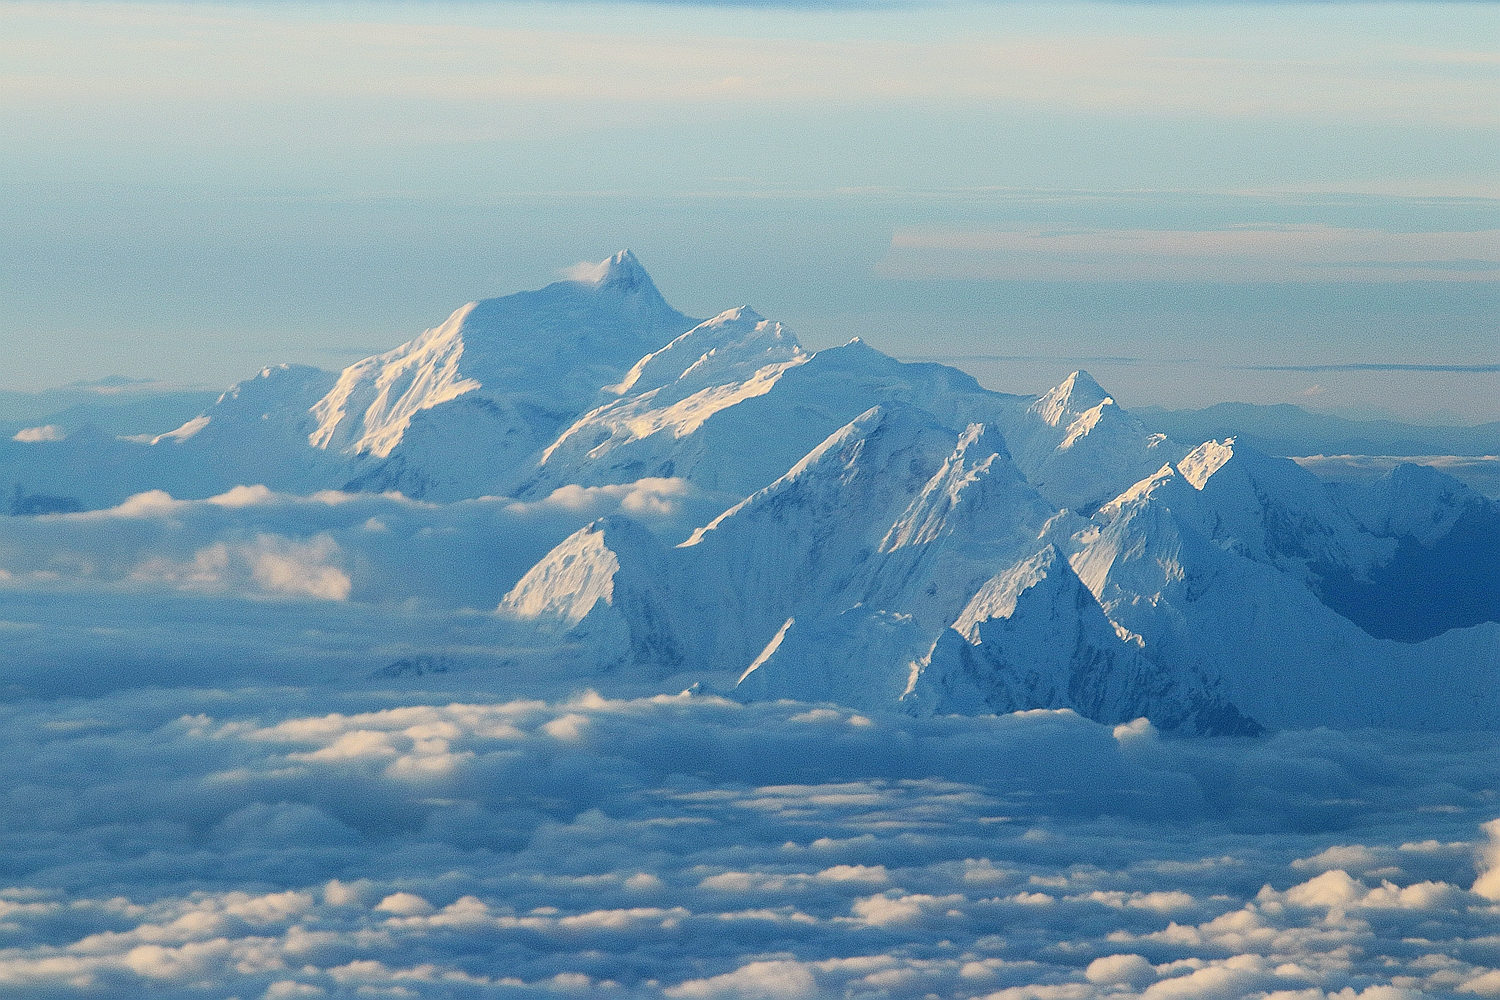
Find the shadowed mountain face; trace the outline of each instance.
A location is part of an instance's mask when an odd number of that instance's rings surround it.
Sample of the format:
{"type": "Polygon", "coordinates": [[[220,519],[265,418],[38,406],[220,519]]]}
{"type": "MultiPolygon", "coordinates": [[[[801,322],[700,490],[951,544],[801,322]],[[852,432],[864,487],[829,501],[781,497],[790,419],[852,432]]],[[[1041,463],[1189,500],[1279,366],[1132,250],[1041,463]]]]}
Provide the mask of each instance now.
{"type": "MultiPolygon", "coordinates": [[[[809,354],[786,328],[742,305],[702,322],[671,309],[634,256],[625,251],[546,288],[470,304],[411,341],[335,373],[278,365],[235,387],[181,426],[147,437],[40,431],[0,445],[0,484],[12,498],[0,570],[62,584],[417,606],[483,617],[568,678],[612,678],[721,691],[748,700],[788,697],[920,715],[1066,709],[1111,724],[1148,716],[1160,727],[1201,734],[1242,734],[1283,727],[1392,725],[1444,730],[1500,725],[1499,507],[1434,470],[1402,466],[1373,483],[1335,486],[1236,437],[1174,440],[1125,410],[1085,371],[1034,397],[998,394],[944,365],[902,364],[859,341],[809,354]],[[90,537],[107,550],[111,531],[128,555],[76,551],[90,537]]],[[[412,649],[395,661],[451,664],[443,652],[412,649]]]]}
{"type": "Polygon", "coordinates": [[[1500,514],[1493,505],[1470,504],[1444,535],[1427,545],[1410,535],[1399,537],[1397,548],[1388,562],[1371,568],[1363,580],[1345,567],[1323,567],[1315,589],[1324,603],[1374,636],[1411,644],[1451,630],[1500,620],[1500,514]]]}

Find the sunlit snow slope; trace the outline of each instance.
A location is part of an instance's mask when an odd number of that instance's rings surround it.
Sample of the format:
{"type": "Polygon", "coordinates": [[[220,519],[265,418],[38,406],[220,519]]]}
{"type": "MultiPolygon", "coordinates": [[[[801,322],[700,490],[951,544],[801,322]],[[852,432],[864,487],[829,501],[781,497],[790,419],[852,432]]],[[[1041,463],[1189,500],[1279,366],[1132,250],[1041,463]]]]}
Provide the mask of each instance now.
{"type": "Polygon", "coordinates": [[[1110,724],[1146,716],[1162,728],[1214,734],[1324,725],[1444,729],[1500,727],[1500,508],[1438,472],[1402,466],[1374,484],[1331,486],[1291,461],[1262,454],[1234,439],[1176,442],[1148,430],[1082,370],[1037,397],[994,393],[952,367],[898,362],[860,340],[810,354],[783,325],[742,305],[700,322],[671,308],[635,257],[625,250],[542,289],[468,304],[413,340],[334,374],[296,366],[270,366],[179,427],[122,440],[97,431],[30,433],[0,444],[0,484],[15,517],[0,545],[0,580],[58,587],[158,590],[423,607],[436,615],[482,612],[568,677],[700,686],[742,699],[794,698],[927,716],[1062,707],[1110,724]]]}

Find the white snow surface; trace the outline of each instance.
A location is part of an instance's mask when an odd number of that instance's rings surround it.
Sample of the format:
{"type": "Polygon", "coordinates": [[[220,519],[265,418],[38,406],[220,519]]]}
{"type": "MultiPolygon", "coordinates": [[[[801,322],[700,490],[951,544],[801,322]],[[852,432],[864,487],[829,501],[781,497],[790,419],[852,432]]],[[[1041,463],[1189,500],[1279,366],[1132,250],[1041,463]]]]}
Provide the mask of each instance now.
{"type": "Polygon", "coordinates": [[[1450,476],[1424,465],[1400,463],[1385,475],[1364,486],[1345,490],[1353,516],[1360,526],[1378,536],[1388,538],[1412,537],[1422,544],[1430,546],[1445,536],[1466,511],[1486,508],[1485,499],[1474,490],[1450,476]]]}
{"type": "Polygon", "coordinates": [[[502,600],[499,610],[527,619],[555,620],[569,627],[578,625],[601,600],[605,605],[613,604],[614,578],[620,566],[617,556],[605,543],[603,523],[596,521],[580,529],[553,549],[544,560],[532,568],[502,600]]]}
{"type": "Polygon", "coordinates": [[[350,454],[370,454],[383,459],[398,445],[413,416],[482,386],[477,380],[459,375],[459,363],[465,348],[461,328],[478,303],[470,303],[456,310],[444,323],[394,350],[363,360],[343,370],[334,388],[311,409],[317,424],[308,441],[315,448],[335,447],[350,454]]]}
{"type": "Polygon", "coordinates": [[[724,312],[681,335],[664,347],[640,358],[619,384],[605,387],[605,391],[618,395],[637,394],[675,382],[686,385],[699,384],[706,386],[734,380],[736,376],[748,377],[768,365],[804,360],[807,356],[794,336],[779,323],[761,317],[746,305],[724,312]]]}
{"type": "Polygon", "coordinates": [[[1203,731],[1233,731],[1244,724],[1211,680],[1184,671],[1161,671],[1120,636],[1054,544],[1048,546],[988,582],[961,615],[959,623],[941,635],[928,655],[914,665],[902,699],[921,711],[972,714],[1015,711],[1031,708],[1071,709],[1102,722],[1123,723],[1149,714],[1167,727],[1203,731]]]}
{"type": "Polygon", "coordinates": [[[349,481],[359,489],[391,490],[448,501],[477,495],[513,493],[532,474],[541,455],[570,421],[610,396],[604,387],[619,382],[639,360],[697,324],[668,305],[632,253],[623,250],[578,276],[541,289],[469,304],[456,311],[445,323],[393,351],[358,362],[343,372],[336,387],[312,408],[318,424],[309,437],[309,445],[365,457],[349,481]]]}
{"type": "Polygon", "coordinates": [[[1170,672],[1195,671],[1224,685],[1225,694],[1239,710],[1267,726],[1354,725],[1408,725],[1419,728],[1493,726],[1500,717],[1500,693],[1493,683],[1500,660],[1500,628],[1491,622],[1410,645],[1375,638],[1323,605],[1297,575],[1279,570],[1231,537],[1224,547],[1201,526],[1220,522],[1200,491],[1168,465],[1103,508],[1069,539],[1070,564],[1113,621],[1144,638],[1143,655],[1170,672]]]}
{"type": "Polygon", "coordinates": [[[1406,564],[1457,606],[1492,584],[1495,506],[1433,470],[1399,467],[1379,482],[1335,488],[1235,441],[1173,443],[1147,434],[1083,372],[1040,397],[999,395],[940,365],[901,365],[859,341],[808,356],[785,330],[742,307],[700,324],[669,308],[633,257],[623,252],[540,291],[478,302],[446,333],[373,359],[356,379],[296,366],[268,366],[179,429],[126,442],[84,427],[58,440],[0,441],[0,679],[0,995],[28,1000],[65,996],[810,998],[1396,1000],[1500,996],[1500,682],[1500,629],[1491,620],[1405,643],[1373,638],[1317,597],[1332,573],[1372,587],[1406,564]],[[368,433],[392,445],[384,456],[348,447],[368,433]],[[335,433],[317,448],[320,405],[335,433]]]}
{"type": "Polygon", "coordinates": [[[1023,409],[1006,408],[998,416],[998,426],[1009,445],[1013,458],[1035,488],[1053,504],[1086,514],[1164,464],[1181,458],[1186,450],[1159,434],[1149,433],[1138,420],[1121,408],[1087,372],[1078,371],[1023,409]]]}
{"type": "Polygon", "coordinates": [[[1114,723],[1134,712],[1199,732],[1323,724],[1459,728],[1500,726],[1496,625],[1474,611],[1447,632],[1439,605],[1417,643],[1376,639],[1319,600],[1326,580],[1345,588],[1348,613],[1400,552],[1431,551],[1425,571],[1483,595],[1482,559],[1453,556],[1456,526],[1478,539],[1494,507],[1435,471],[1400,468],[1378,483],[1335,490],[1292,462],[1226,440],[1183,445],[1148,432],[1083,370],[1038,397],[998,394],[944,365],[899,363],[859,340],[809,355],[786,328],[742,305],[700,322],[671,309],[634,256],[625,250],[540,290],[470,303],[412,341],[334,374],[292,366],[270,366],[178,429],[133,442],[80,431],[47,443],[0,442],[1,483],[35,544],[8,550],[0,582],[354,603],[396,599],[493,610],[548,658],[585,676],[607,671],[681,677],[746,697],[792,697],[922,713],[1067,707],[1114,723]],[[351,522],[276,497],[386,495],[385,506],[351,522]],[[448,582],[439,563],[401,574],[385,545],[415,560],[482,550],[459,573],[490,566],[476,582],[448,582]],[[149,510],[188,526],[125,540],[149,510]],[[105,538],[117,536],[129,559],[104,556],[105,538]],[[52,532],[47,517],[94,517],[52,532]],[[466,534],[487,517],[495,537],[466,534]],[[95,515],[46,514],[83,506],[95,515]]]}

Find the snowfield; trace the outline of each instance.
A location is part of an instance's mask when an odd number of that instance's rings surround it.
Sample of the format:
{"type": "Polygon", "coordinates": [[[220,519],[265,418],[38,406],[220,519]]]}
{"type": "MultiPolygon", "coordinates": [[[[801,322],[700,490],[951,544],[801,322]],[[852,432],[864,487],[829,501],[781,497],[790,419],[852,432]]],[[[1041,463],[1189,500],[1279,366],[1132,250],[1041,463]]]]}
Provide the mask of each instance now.
{"type": "Polygon", "coordinates": [[[1332,482],[1235,438],[1180,442],[1149,430],[1084,371],[1037,395],[998,394],[944,365],[900,363],[859,340],[810,354],[785,327],[743,305],[699,321],[671,308],[626,250],[544,289],[466,305],[414,340],[337,372],[270,366],[176,427],[126,437],[39,421],[0,447],[0,764],[0,992],[7,996],[467,996],[1177,998],[1339,999],[1500,995],[1500,506],[1437,470],[1400,463],[1378,478],[1332,482]]]}

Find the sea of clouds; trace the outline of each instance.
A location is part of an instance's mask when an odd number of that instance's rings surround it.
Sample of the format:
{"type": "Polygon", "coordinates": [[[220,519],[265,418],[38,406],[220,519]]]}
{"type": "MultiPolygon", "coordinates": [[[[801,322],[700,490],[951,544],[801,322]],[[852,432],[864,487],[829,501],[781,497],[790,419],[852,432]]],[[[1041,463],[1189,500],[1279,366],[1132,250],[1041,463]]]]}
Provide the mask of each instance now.
{"type": "MultiPolygon", "coordinates": [[[[1492,737],[1315,730],[1244,740],[1169,740],[1142,723],[1110,729],[1065,712],[1036,711],[1007,717],[918,719],[788,703],[749,705],[698,695],[501,700],[471,689],[328,685],[123,689],[99,696],[12,700],[0,712],[0,990],[8,996],[115,995],[192,996],[529,996],[571,993],[682,997],[1142,997],[1500,995],[1500,748],[1492,737]]],[[[454,676],[504,683],[501,670],[454,676]]]]}
{"type": "Polygon", "coordinates": [[[668,533],[700,517],[682,486],[665,480],[637,488],[577,492],[528,506],[499,498],[439,506],[380,496],[289,498],[253,489],[191,504],[148,493],[112,511],[0,521],[0,996],[486,997],[588,994],[655,997],[1153,997],[1393,998],[1406,995],[1500,996],[1500,743],[1496,735],[1307,730],[1246,739],[1170,739],[1143,722],[1110,728],[1064,712],[922,719],[787,702],[748,705],[624,674],[584,674],[527,646],[527,635],[491,611],[522,569],[584,517],[624,510],[668,533]]]}

